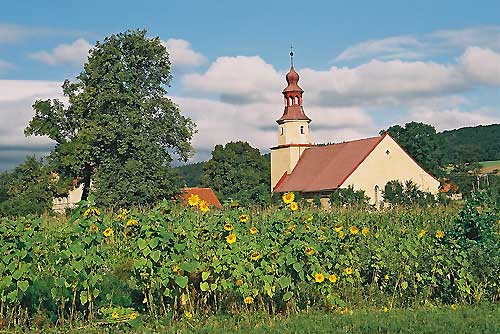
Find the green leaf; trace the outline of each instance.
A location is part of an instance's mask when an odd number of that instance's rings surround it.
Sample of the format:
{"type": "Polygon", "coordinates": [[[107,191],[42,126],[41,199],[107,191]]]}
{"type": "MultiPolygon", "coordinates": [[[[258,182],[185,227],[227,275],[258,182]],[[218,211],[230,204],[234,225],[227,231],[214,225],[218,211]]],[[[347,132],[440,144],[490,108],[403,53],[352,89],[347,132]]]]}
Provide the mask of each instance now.
{"type": "Polygon", "coordinates": [[[16,281],[19,280],[19,279],[22,275],[23,273],[21,271],[17,270],[12,274],[12,276],[16,281]]]}
{"type": "Polygon", "coordinates": [[[185,288],[187,286],[188,282],[188,277],[182,276],[176,276],[175,281],[176,284],[181,288],[185,288]]]}
{"type": "Polygon", "coordinates": [[[205,281],[207,280],[210,275],[210,272],[205,271],[203,272],[202,273],[202,280],[205,281]]]}
{"type": "Polygon", "coordinates": [[[143,239],[139,239],[138,238],[137,243],[139,250],[142,250],[147,247],[148,243],[143,239]]]}
{"type": "Polygon", "coordinates": [[[294,270],[298,273],[302,271],[303,267],[303,265],[301,263],[297,262],[293,264],[293,266],[294,270]]]}
{"type": "Polygon", "coordinates": [[[159,258],[160,258],[161,252],[157,250],[156,250],[152,252],[151,253],[151,258],[154,262],[158,262],[159,258]]]}
{"type": "Polygon", "coordinates": [[[287,292],[283,295],[283,301],[285,301],[285,302],[291,299],[293,295],[293,293],[289,291],[287,292]]]}
{"type": "Polygon", "coordinates": [[[210,288],[209,283],[205,282],[202,282],[201,281],[200,286],[201,291],[205,291],[203,292],[209,291],[210,288]]]}
{"type": "Polygon", "coordinates": [[[194,271],[198,268],[199,264],[198,262],[194,261],[192,262],[182,263],[180,266],[182,269],[190,273],[194,271]]]}
{"type": "Polygon", "coordinates": [[[290,284],[291,283],[291,279],[289,277],[283,276],[281,278],[280,276],[279,283],[281,288],[283,289],[287,288],[290,284]]]}
{"type": "Polygon", "coordinates": [[[403,281],[401,285],[402,289],[405,290],[408,288],[408,283],[405,281],[403,281]]]}
{"type": "Polygon", "coordinates": [[[26,292],[27,288],[28,290],[29,285],[28,281],[24,280],[20,281],[19,282],[18,280],[17,285],[21,291],[26,292]]]}
{"type": "Polygon", "coordinates": [[[80,301],[82,305],[85,305],[88,301],[88,295],[86,291],[82,291],[80,294],[80,301]]]}

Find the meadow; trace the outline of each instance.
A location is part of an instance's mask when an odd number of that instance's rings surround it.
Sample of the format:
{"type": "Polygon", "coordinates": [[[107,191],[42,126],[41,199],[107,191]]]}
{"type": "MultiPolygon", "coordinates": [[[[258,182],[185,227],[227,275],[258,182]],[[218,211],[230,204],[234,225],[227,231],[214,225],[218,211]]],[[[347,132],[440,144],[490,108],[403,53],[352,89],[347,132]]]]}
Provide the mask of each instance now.
{"type": "Polygon", "coordinates": [[[358,332],[417,333],[418,328],[429,328],[428,332],[438,332],[443,322],[458,323],[445,328],[456,333],[467,328],[480,332],[493,332],[499,328],[498,305],[500,298],[500,223],[499,208],[484,198],[472,198],[462,207],[395,208],[384,210],[370,210],[355,208],[335,208],[326,212],[295,201],[293,194],[286,194],[280,206],[267,208],[228,207],[223,210],[212,209],[196,198],[191,198],[188,208],[168,200],[150,209],[110,212],[96,207],[91,199],[83,203],[68,217],[51,218],[31,216],[0,220],[1,252],[0,271],[0,317],[2,330],[17,331],[124,332],[128,331],[155,332],[154,328],[163,328],[162,332],[201,332],[270,332],[300,332],[309,326],[325,326],[323,332],[358,332]]]}

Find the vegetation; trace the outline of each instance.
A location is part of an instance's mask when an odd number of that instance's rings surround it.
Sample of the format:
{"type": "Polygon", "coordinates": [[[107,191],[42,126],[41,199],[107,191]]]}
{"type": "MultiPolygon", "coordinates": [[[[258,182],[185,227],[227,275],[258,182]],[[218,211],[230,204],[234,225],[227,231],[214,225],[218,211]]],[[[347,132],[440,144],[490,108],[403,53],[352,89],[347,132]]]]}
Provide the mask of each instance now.
{"type": "Polygon", "coordinates": [[[197,187],[201,186],[201,178],[203,174],[203,170],[206,162],[198,162],[196,163],[188,164],[181,166],[175,168],[179,173],[181,177],[184,182],[185,186],[190,187],[197,187]]]}
{"type": "Polygon", "coordinates": [[[350,187],[343,189],[343,188],[335,190],[330,196],[330,201],[331,205],[338,206],[350,206],[367,207],[368,205],[369,198],[366,196],[364,191],[360,190],[355,191],[352,186],[348,186],[350,187]]]}
{"type": "Polygon", "coordinates": [[[397,180],[393,180],[388,182],[384,187],[383,196],[385,202],[395,205],[405,205],[409,206],[416,205],[423,206],[425,207],[436,203],[436,199],[433,194],[420,190],[417,185],[410,180],[407,181],[403,184],[397,180]]]}
{"type": "Polygon", "coordinates": [[[460,212],[445,208],[383,210],[374,212],[343,208],[327,211],[302,209],[292,194],[284,194],[282,207],[258,211],[241,208],[225,211],[198,209],[200,201],[195,195],[188,202],[193,206],[187,208],[165,201],[151,210],[130,212],[106,213],[98,209],[92,201],[82,203],[68,221],[47,221],[33,217],[1,220],[0,228],[2,260],[0,264],[0,317],[9,326],[14,324],[47,328],[59,325],[85,324],[124,328],[141,327],[144,320],[161,319],[197,322],[210,315],[219,314],[235,315],[248,313],[291,314],[309,309],[347,313],[361,309],[388,310],[438,305],[461,305],[482,302],[498,302],[500,298],[500,255],[497,244],[500,240],[499,207],[488,199],[479,197],[468,202],[460,212]]]}
{"type": "Polygon", "coordinates": [[[29,156],[25,162],[18,166],[12,172],[4,172],[0,174],[0,216],[20,216],[32,213],[40,214],[51,211],[52,206],[52,199],[57,193],[58,179],[51,173],[49,169],[42,160],[38,160],[33,156],[29,156]]]}
{"type": "Polygon", "coordinates": [[[84,184],[83,200],[87,198],[92,180],[98,202],[108,207],[117,206],[154,203],[175,193],[180,185],[177,177],[170,167],[173,154],[184,160],[188,158],[191,150],[190,141],[194,131],[194,125],[190,119],[183,116],[177,106],[166,96],[171,77],[168,53],[159,38],[147,38],[144,29],[111,35],[91,49],[87,63],[75,82],[64,81],[63,91],[69,102],[67,107],[58,99],[38,100],[33,105],[35,114],[25,131],[26,135],[46,135],[57,143],[50,155],[51,166],[61,175],[70,176],[84,184]]]}
{"type": "Polygon", "coordinates": [[[270,163],[260,153],[258,149],[252,147],[246,142],[230,142],[224,146],[218,145],[214,148],[211,159],[204,164],[201,180],[202,185],[213,189],[221,201],[230,200],[237,201],[241,204],[245,205],[254,204],[266,204],[270,202],[270,163]]]}

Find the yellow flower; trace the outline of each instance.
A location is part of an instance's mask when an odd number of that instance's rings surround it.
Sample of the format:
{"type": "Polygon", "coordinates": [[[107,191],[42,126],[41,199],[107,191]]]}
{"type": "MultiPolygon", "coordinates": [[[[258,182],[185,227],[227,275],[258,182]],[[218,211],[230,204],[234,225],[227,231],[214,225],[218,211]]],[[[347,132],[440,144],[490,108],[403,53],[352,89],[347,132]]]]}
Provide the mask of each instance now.
{"type": "Polygon", "coordinates": [[[237,201],[231,201],[230,206],[231,208],[235,208],[239,207],[239,202],[237,201]]]}
{"type": "Polygon", "coordinates": [[[116,218],[121,221],[121,220],[125,220],[127,216],[129,213],[130,212],[126,209],[121,209],[119,214],[118,214],[116,218]]]}
{"type": "Polygon", "coordinates": [[[304,250],[306,254],[310,256],[314,254],[315,253],[315,249],[311,247],[305,247],[305,250],[304,250]]]}
{"type": "Polygon", "coordinates": [[[325,278],[323,274],[319,273],[316,273],[314,277],[315,281],[315,282],[320,283],[322,283],[323,282],[325,278]]]}
{"type": "Polygon", "coordinates": [[[310,222],[313,220],[313,216],[312,215],[308,215],[310,216],[307,216],[306,220],[310,222]]]}
{"type": "Polygon", "coordinates": [[[289,226],[285,231],[286,234],[289,234],[295,231],[296,227],[296,226],[297,225],[293,224],[289,226]]]}
{"type": "Polygon", "coordinates": [[[389,276],[387,273],[384,277],[385,280],[388,281],[390,277],[389,276]]]}
{"type": "Polygon", "coordinates": [[[112,228],[106,228],[103,233],[105,237],[109,237],[113,235],[114,232],[112,228]]]}
{"type": "Polygon", "coordinates": [[[421,238],[428,232],[424,229],[420,230],[420,231],[418,235],[419,238],[421,238]]]}
{"type": "Polygon", "coordinates": [[[367,236],[369,233],[369,228],[367,227],[365,227],[363,228],[361,233],[365,236],[367,236]]]}
{"type": "Polygon", "coordinates": [[[334,228],[336,232],[340,232],[342,229],[342,225],[338,224],[336,224],[334,228]]]}
{"type": "Polygon", "coordinates": [[[452,304],[451,307],[452,310],[456,310],[458,308],[456,304],[452,304]]]}
{"type": "Polygon", "coordinates": [[[176,273],[180,270],[179,266],[175,265],[172,267],[172,271],[175,273],[176,273]]]}
{"type": "Polygon", "coordinates": [[[130,314],[130,319],[133,320],[137,318],[137,314],[138,313],[134,312],[130,314]]]}
{"type": "Polygon", "coordinates": [[[127,221],[126,226],[134,226],[138,225],[138,220],[134,219],[131,219],[127,221]]]}
{"type": "Polygon", "coordinates": [[[444,237],[444,232],[440,230],[438,230],[435,235],[436,237],[436,238],[440,239],[444,237]]]}
{"type": "Polygon", "coordinates": [[[251,232],[249,233],[253,235],[258,233],[258,229],[255,227],[251,227],[249,231],[251,232]]]}
{"type": "Polygon", "coordinates": [[[235,285],[239,287],[243,285],[243,280],[242,279],[238,279],[237,281],[236,279],[235,285]]]}
{"type": "Polygon", "coordinates": [[[334,274],[330,274],[328,278],[331,283],[336,283],[337,279],[337,276],[334,274]]]}
{"type": "Polygon", "coordinates": [[[187,319],[191,319],[193,316],[193,314],[191,312],[187,311],[185,311],[184,314],[187,319]]]}
{"type": "Polygon", "coordinates": [[[345,236],[345,233],[343,231],[339,231],[338,234],[338,235],[342,240],[345,236]]]}
{"type": "Polygon", "coordinates": [[[244,300],[245,304],[249,305],[253,303],[254,301],[253,297],[249,296],[247,297],[245,297],[244,300]]]}
{"type": "Polygon", "coordinates": [[[204,200],[200,200],[198,206],[200,210],[200,211],[205,212],[209,211],[209,207],[207,202],[204,200]]]}
{"type": "Polygon", "coordinates": [[[248,215],[243,214],[244,215],[240,215],[239,219],[241,223],[242,222],[244,223],[248,222],[249,218],[248,215]]]}
{"type": "Polygon", "coordinates": [[[228,223],[227,222],[224,226],[224,230],[228,231],[232,231],[234,228],[232,224],[228,223]]]}
{"type": "Polygon", "coordinates": [[[285,204],[289,204],[293,202],[295,198],[295,196],[293,192],[287,192],[282,195],[282,199],[285,204]]]}
{"type": "Polygon", "coordinates": [[[99,231],[99,227],[95,224],[91,224],[90,227],[90,231],[93,232],[97,232],[99,231]]]}
{"type": "Polygon", "coordinates": [[[94,215],[99,216],[100,214],[100,210],[96,208],[89,208],[86,210],[85,211],[83,215],[85,218],[89,216],[94,215]]]}
{"type": "Polygon", "coordinates": [[[235,242],[236,242],[236,235],[234,234],[229,234],[226,238],[227,243],[232,244],[235,242]]]}
{"type": "Polygon", "coordinates": [[[387,313],[389,310],[387,306],[384,306],[383,311],[385,313],[387,313]]]}
{"type": "Polygon", "coordinates": [[[189,206],[195,206],[199,205],[199,204],[201,200],[199,196],[200,195],[193,194],[192,193],[188,199],[188,202],[189,206]]]}
{"type": "Polygon", "coordinates": [[[290,209],[293,211],[294,211],[298,210],[298,206],[297,202],[293,202],[289,204],[290,209]]]}
{"type": "Polygon", "coordinates": [[[261,255],[258,251],[254,251],[251,255],[250,257],[252,261],[253,260],[255,261],[258,260],[261,256],[261,255]]]}
{"type": "Polygon", "coordinates": [[[344,273],[348,275],[351,275],[353,273],[353,269],[350,267],[348,267],[344,269],[344,273]]]}
{"type": "Polygon", "coordinates": [[[351,234],[356,235],[359,231],[359,229],[355,226],[351,226],[349,230],[351,234]]]}
{"type": "Polygon", "coordinates": [[[309,232],[311,228],[310,227],[307,223],[305,226],[305,231],[308,232],[309,232]]]}
{"type": "Polygon", "coordinates": [[[119,316],[120,315],[116,312],[113,312],[111,316],[113,319],[117,319],[119,316]]]}

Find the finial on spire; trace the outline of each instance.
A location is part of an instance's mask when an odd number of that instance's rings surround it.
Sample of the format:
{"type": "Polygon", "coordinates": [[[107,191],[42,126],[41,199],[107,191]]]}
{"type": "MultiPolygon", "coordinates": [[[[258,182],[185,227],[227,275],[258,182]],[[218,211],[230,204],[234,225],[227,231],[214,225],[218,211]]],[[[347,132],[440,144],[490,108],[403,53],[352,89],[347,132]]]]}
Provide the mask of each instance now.
{"type": "Polygon", "coordinates": [[[293,57],[294,55],[293,50],[293,46],[291,43],[290,47],[290,51],[291,67],[293,67],[294,66],[293,61],[293,57]]]}

